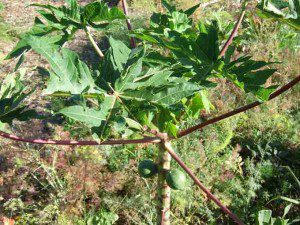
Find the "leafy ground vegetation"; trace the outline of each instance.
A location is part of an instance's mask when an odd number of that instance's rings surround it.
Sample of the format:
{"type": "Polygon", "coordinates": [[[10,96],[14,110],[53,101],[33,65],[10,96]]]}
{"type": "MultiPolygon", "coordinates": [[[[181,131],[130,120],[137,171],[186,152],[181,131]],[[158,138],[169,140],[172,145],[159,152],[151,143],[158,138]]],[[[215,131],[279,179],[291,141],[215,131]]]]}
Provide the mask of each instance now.
{"type": "MultiPolygon", "coordinates": [[[[154,204],[156,192],[156,178],[144,179],[138,176],[138,165],[142,160],[156,158],[158,150],[155,145],[140,145],[85,147],[55,146],[43,146],[20,143],[0,139],[0,218],[19,224],[148,224],[156,224],[156,210],[154,204]]],[[[276,224],[296,224],[300,213],[300,183],[299,88],[299,84],[293,90],[261,106],[208,127],[174,143],[175,150],[208,188],[226,205],[248,224],[273,224],[277,217],[276,224]]],[[[21,133],[29,137],[64,139],[78,139],[90,136],[90,129],[84,128],[73,119],[64,119],[60,116],[48,117],[49,114],[78,103],[82,105],[82,99],[71,98],[68,102],[61,98],[51,99],[41,94],[49,75],[46,69],[50,66],[45,58],[31,51],[27,53],[23,63],[14,74],[17,79],[13,79],[12,72],[19,63],[13,59],[8,61],[4,59],[34,23],[35,7],[24,7],[31,3],[50,4],[60,7],[65,1],[48,1],[44,0],[30,1],[1,0],[0,5],[0,78],[20,89],[25,87],[37,90],[25,100],[30,110],[49,109],[43,114],[44,120],[33,119],[25,123],[16,121],[10,128],[0,122],[0,130],[16,133],[21,133]]],[[[299,74],[299,34],[289,25],[263,19],[257,16],[251,3],[235,41],[239,55],[252,54],[253,60],[272,62],[267,69],[277,69],[273,76],[267,80],[268,84],[284,84],[299,74]]],[[[187,178],[187,184],[184,190],[173,191],[171,212],[172,224],[229,224],[233,223],[187,178]]],[[[190,116],[194,118],[187,126],[234,109],[258,98],[265,98],[260,92],[246,94],[231,82],[217,78],[217,87],[211,91],[202,91],[198,103],[201,111],[190,110],[190,116]]],[[[221,40],[228,37],[240,10],[240,2],[221,0],[198,9],[192,17],[194,22],[200,21],[211,24],[211,30],[217,20],[221,40]]],[[[149,39],[148,33],[143,29],[149,26],[149,19],[153,11],[161,11],[157,1],[133,0],[128,2],[133,26],[138,29],[135,35],[142,39],[149,39]]],[[[113,41],[122,40],[129,46],[129,39],[126,25],[123,21],[92,33],[101,49],[107,50],[113,41]]],[[[91,68],[95,68],[99,58],[82,29],[75,33],[76,37],[65,45],[79,53],[79,58],[91,68]]],[[[194,5],[194,1],[184,0],[172,1],[180,9],[186,9],[194,5]]],[[[170,126],[159,128],[170,133],[177,133],[170,122],[170,126]]],[[[103,134],[95,131],[94,137],[102,139],[103,134]]],[[[38,46],[32,45],[35,51],[41,54],[38,46]]],[[[172,161],[172,168],[180,169],[176,163],[172,161]]],[[[91,1],[77,1],[84,6],[91,1]]],[[[175,27],[183,32],[186,27],[175,27]]],[[[49,94],[56,90],[45,89],[49,94]]],[[[139,126],[128,119],[132,126],[139,126]]],[[[166,53],[173,52],[171,47],[166,53]]],[[[44,43],[38,43],[46,49],[44,43]]],[[[124,124],[120,121],[120,130],[124,124]]],[[[136,54],[143,54],[143,49],[136,54]]],[[[156,64],[155,60],[147,63],[156,64]]],[[[91,104],[99,104],[92,100],[91,104]]]]}

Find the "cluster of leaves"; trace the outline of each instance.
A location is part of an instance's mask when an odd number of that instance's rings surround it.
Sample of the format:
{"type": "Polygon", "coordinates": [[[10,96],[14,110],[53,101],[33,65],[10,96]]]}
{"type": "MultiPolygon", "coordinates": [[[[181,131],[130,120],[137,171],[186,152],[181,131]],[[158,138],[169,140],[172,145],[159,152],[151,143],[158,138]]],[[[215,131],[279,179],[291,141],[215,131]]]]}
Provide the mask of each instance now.
{"type": "Polygon", "coordinates": [[[262,0],[258,6],[257,7],[261,16],[265,18],[271,18],[282,22],[285,23],[299,31],[300,29],[300,1],[298,0],[262,0]]]}
{"type": "Polygon", "coordinates": [[[96,1],[88,4],[84,6],[80,6],[77,2],[77,0],[65,0],[67,6],[56,7],[48,4],[30,4],[33,6],[42,8],[36,11],[40,14],[35,18],[33,27],[26,33],[22,35],[15,48],[7,55],[6,59],[9,59],[17,57],[21,55],[32,48],[28,42],[27,44],[27,38],[31,36],[42,37],[46,36],[44,42],[50,45],[57,45],[62,46],[67,41],[72,39],[77,31],[81,29],[85,29],[89,26],[94,29],[101,30],[108,26],[115,20],[126,18],[122,11],[116,7],[109,8],[105,3],[96,1]]]}
{"type": "Polygon", "coordinates": [[[26,120],[30,118],[33,118],[37,116],[34,110],[30,110],[24,103],[24,100],[30,95],[30,91],[27,91],[25,87],[22,82],[25,70],[23,70],[16,76],[13,74],[8,75],[2,83],[0,83],[0,123],[7,123],[11,124],[14,119],[22,120],[26,120]]]}
{"type": "Polygon", "coordinates": [[[151,18],[150,29],[138,30],[134,33],[136,37],[159,46],[165,49],[169,49],[172,54],[172,61],[168,59],[170,64],[174,64],[179,61],[174,69],[176,73],[188,78],[192,81],[198,83],[206,88],[214,87],[216,84],[210,82],[211,78],[225,78],[231,81],[244,91],[251,92],[262,100],[267,100],[275,87],[271,87],[266,90],[263,86],[268,78],[276,71],[272,69],[261,69],[270,63],[252,60],[250,56],[242,56],[235,60],[232,60],[235,52],[235,47],[231,48],[224,57],[219,57],[221,41],[218,24],[214,21],[210,24],[198,23],[196,27],[192,27],[192,20],[187,17],[196,9],[194,7],[184,12],[178,11],[173,7],[170,6],[167,2],[163,1],[168,10],[167,14],[155,13],[151,18]]]}
{"type": "Polygon", "coordinates": [[[75,100],[71,106],[62,109],[58,112],[73,120],[81,122],[90,128],[96,140],[119,137],[125,138],[136,133],[143,134],[145,126],[165,132],[176,137],[180,124],[190,118],[197,118],[202,109],[209,110],[211,105],[205,93],[217,85],[216,78],[224,78],[229,80],[246,92],[251,92],[261,100],[267,100],[275,87],[264,88],[266,81],[276,71],[272,69],[262,69],[270,63],[252,60],[250,56],[242,56],[232,61],[236,48],[231,48],[224,57],[219,57],[222,41],[217,23],[213,22],[209,24],[198,23],[195,27],[190,17],[199,5],[193,7],[185,11],[178,10],[166,1],[162,1],[167,13],[153,13],[149,28],[132,32],[134,36],[146,42],[134,49],[130,49],[121,41],[109,38],[110,48],[106,51],[103,59],[96,70],[91,70],[86,63],[82,62],[76,53],[63,47],[62,44],[70,39],[78,29],[84,29],[87,33],[89,28],[103,28],[113,21],[126,18],[123,13],[116,8],[109,9],[106,4],[96,1],[83,7],[79,6],[75,0],[67,0],[69,7],[56,7],[49,5],[34,5],[44,9],[38,11],[45,23],[37,17],[33,28],[23,36],[7,58],[16,57],[31,49],[44,57],[49,63],[51,67],[49,71],[50,76],[44,94],[54,97],[69,97],[75,100]]]}

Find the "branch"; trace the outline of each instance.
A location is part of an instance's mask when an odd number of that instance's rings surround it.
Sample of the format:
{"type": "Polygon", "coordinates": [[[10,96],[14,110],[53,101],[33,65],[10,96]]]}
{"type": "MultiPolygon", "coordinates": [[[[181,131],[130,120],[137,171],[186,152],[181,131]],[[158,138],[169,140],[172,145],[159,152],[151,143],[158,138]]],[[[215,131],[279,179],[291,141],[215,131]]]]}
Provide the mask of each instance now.
{"type": "Polygon", "coordinates": [[[105,58],[104,57],[104,55],[100,48],[99,48],[97,44],[93,38],[88,27],[85,27],[84,30],[87,36],[93,47],[101,59],[105,58]]]}
{"type": "Polygon", "coordinates": [[[113,145],[132,144],[136,144],[155,143],[160,143],[161,139],[154,137],[146,137],[142,139],[126,140],[109,140],[99,143],[95,141],[83,141],[65,140],[61,140],[41,139],[32,139],[20,137],[0,131],[0,136],[6,139],[14,140],[15,141],[29,143],[36,144],[40,144],[47,145],[45,144],[54,145],[64,145],[77,146],[108,145],[113,145]]]}
{"type": "Polygon", "coordinates": [[[239,28],[240,27],[243,20],[245,16],[245,12],[246,12],[244,8],[243,11],[242,11],[240,16],[239,19],[235,25],[235,26],[229,38],[223,47],[221,51],[219,56],[222,57],[224,56],[228,48],[231,44],[239,28]]]}
{"type": "MultiPolygon", "coordinates": [[[[125,14],[127,18],[126,19],[127,26],[129,31],[133,30],[132,29],[132,27],[129,17],[128,19],[129,15],[129,14],[126,0],[122,0],[122,5],[124,13],[125,14]]],[[[131,40],[131,44],[132,48],[136,48],[136,42],[134,38],[132,37],[129,39],[131,40]]]]}
{"type": "Polygon", "coordinates": [[[220,202],[220,200],[211,193],[201,182],[193,173],[187,166],[179,157],[173,150],[171,144],[170,146],[170,142],[165,142],[163,145],[164,148],[171,156],[186,172],[195,183],[208,197],[210,199],[216,203],[221,209],[224,213],[228,214],[237,224],[241,225],[245,225],[241,220],[224,205],[220,202]]]}
{"type": "MultiPolygon", "coordinates": [[[[184,130],[180,131],[179,132],[177,137],[179,138],[187,135],[193,132],[211,124],[218,122],[222,120],[230,117],[239,113],[244,112],[257,106],[262,104],[264,102],[262,102],[257,101],[250,104],[234,110],[225,114],[221,115],[206,121],[200,124],[196,125],[184,130]]],[[[291,88],[297,84],[300,80],[300,76],[298,76],[287,84],[283,86],[279,89],[271,94],[268,100],[269,100],[273,99],[291,88]]]]}

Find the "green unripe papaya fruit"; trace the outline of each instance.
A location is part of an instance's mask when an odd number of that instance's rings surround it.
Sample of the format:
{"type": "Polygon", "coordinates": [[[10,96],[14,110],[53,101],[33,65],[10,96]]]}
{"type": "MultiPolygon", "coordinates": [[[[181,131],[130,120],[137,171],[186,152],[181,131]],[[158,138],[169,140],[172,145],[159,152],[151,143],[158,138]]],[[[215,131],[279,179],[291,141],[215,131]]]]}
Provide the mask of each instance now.
{"type": "Polygon", "coordinates": [[[139,163],[138,167],[138,171],[141,177],[145,178],[149,178],[155,175],[156,173],[157,175],[158,170],[157,166],[152,160],[146,159],[148,160],[144,160],[139,163]]]}
{"type": "Polygon", "coordinates": [[[177,169],[173,170],[167,171],[166,178],[167,183],[170,187],[171,188],[175,190],[183,190],[185,188],[186,184],[186,174],[181,171],[177,169]]]}

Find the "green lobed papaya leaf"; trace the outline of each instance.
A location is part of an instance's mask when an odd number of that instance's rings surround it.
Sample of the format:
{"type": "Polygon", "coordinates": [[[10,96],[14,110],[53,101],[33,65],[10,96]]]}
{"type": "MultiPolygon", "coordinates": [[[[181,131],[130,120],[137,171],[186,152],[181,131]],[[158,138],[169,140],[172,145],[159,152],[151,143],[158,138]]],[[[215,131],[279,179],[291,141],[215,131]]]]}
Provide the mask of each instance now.
{"type": "Polygon", "coordinates": [[[0,83],[0,122],[7,123],[11,124],[15,119],[22,121],[27,120],[33,118],[38,118],[36,111],[28,108],[24,103],[25,99],[32,93],[26,90],[25,86],[23,84],[23,78],[20,74],[15,77],[15,74],[11,74],[6,77],[4,81],[0,83]]]}
{"type": "MultiPolygon", "coordinates": [[[[216,86],[210,78],[219,77],[226,78],[246,92],[251,92],[261,100],[267,100],[276,87],[264,87],[266,82],[276,70],[263,68],[271,63],[253,60],[248,56],[242,56],[237,59],[233,59],[234,49],[230,48],[224,57],[219,57],[221,40],[220,30],[216,22],[206,23],[200,23],[194,26],[189,16],[198,8],[199,4],[185,11],[178,10],[166,1],[162,2],[167,9],[166,13],[154,13],[151,19],[150,28],[134,31],[133,35],[148,43],[132,49],[119,40],[108,37],[110,46],[103,59],[99,64],[99,71],[93,71],[72,51],[61,47],[62,43],[70,39],[78,29],[90,27],[101,29],[117,19],[126,19],[125,15],[117,8],[110,8],[102,2],[92,2],[83,7],[79,6],[76,0],[66,0],[67,6],[57,7],[49,5],[34,5],[42,8],[38,11],[41,18],[36,18],[34,27],[22,37],[16,48],[12,51],[10,57],[23,56],[25,52],[31,49],[45,58],[50,64],[49,79],[44,93],[53,96],[71,96],[71,106],[62,109],[57,112],[70,119],[70,122],[77,121],[84,124],[91,129],[94,139],[101,141],[108,138],[121,137],[126,137],[138,131],[142,131],[144,126],[166,132],[170,135],[176,137],[180,123],[187,118],[198,118],[200,111],[205,109],[208,113],[212,106],[205,91],[216,86]]],[[[16,117],[21,118],[30,117],[25,114],[27,108],[20,107],[7,113],[6,121],[11,121],[16,117]]],[[[21,95],[19,103],[17,98],[12,101],[7,99],[5,104],[10,106],[20,104],[25,97],[21,95]]]]}
{"type": "Polygon", "coordinates": [[[197,91],[201,88],[197,85],[192,83],[186,82],[180,82],[182,83],[177,82],[179,83],[174,83],[174,87],[168,87],[158,88],[158,90],[153,89],[135,90],[131,90],[121,95],[122,98],[129,99],[133,99],[137,101],[149,101],[154,104],[160,105],[165,107],[170,106],[179,102],[182,98],[189,97],[196,91],[197,91]]]}
{"type": "Polygon", "coordinates": [[[276,86],[273,86],[266,88],[264,86],[266,82],[276,71],[276,69],[263,69],[265,66],[273,64],[273,62],[268,62],[252,60],[250,56],[242,56],[237,59],[230,62],[229,58],[233,55],[234,50],[229,52],[225,56],[225,62],[222,70],[223,76],[232,81],[235,85],[243,90],[247,93],[251,92],[260,100],[264,101],[268,100],[271,93],[276,90],[276,86]]]}
{"type": "Polygon", "coordinates": [[[90,70],[85,63],[81,61],[76,53],[70,50],[63,48],[60,49],[59,46],[54,45],[50,45],[42,40],[47,39],[47,37],[39,38],[35,36],[27,36],[26,41],[32,48],[36,52],[43,56],[48,61],[51,66],[50,74],[50,78],[48,82],[47,88],[44,92],[44,94],[52,94],[56,92],[68,92],[71,94],[81,94],[85,92],[90,93],[100,94],[104,92],[100,88],[96,86],[90,70]]]}
{"type": "Polygon", "coordinates": [[[171,54],[169,58],[161,57],[158,58],[169,59],[169,64],[173,64],[176,69],[174,72],[183,76],[188,76],[192,78],[194,82],[203,83],[212,73],[218,63],[219,49],[219,42],[218,33],[219,29],[216,22],[209,24],[199,23],[197,30],[192,30],[188,28],[190,22],[186,22],[186,29],[178,31],[178,29],[172,25],[170,16],[161,14],[154,19],[152,17],[152,26],[148,29],[141,30],[136,30],[133,35],[149,43],[158,45],[162,48],[166,48],[170,50],[171,54]],[[169,22],[162,23],[162,18],[167,18],[169,22]],[[174,65],[174,58],[176,63],[174,65]],[[190,31],[185,33],[186,30],[190,31]]]}
{"type": "Polygon", "coordinates": [[[288,2],[283,0],[261,0],[261,1],[257,6],[258,11],[258,15],[259,15],[264,18],[271,18],[277,20],[290,26],[299,31],[300,29],[300,0],[289,0],[288,2]]]}
{"type": "Polygon", "coordinates": [[[90,127],[99,127],[102,123],[102,122],[106,120],[112,108],[114,107],[115,99],[113,96],[107,96],[101,104],[101,110],[97,110],[90,108],[82,106],[77,105],[64,108],[59,111],[59,113],[64,115],[72,119],[83,123],[90,127]]]}
{"type": "Polygon", "coordinates": [[[82,15],[84,20],[94,23],[105,22],[111,22],[118,19],[125,19],[126,17],[123,12],[123,11],[116,7],[109,8],[107,4],[103,2],[99,2],[98,1],[87,4],[83,9],[83,13],[82,15]]]}
{"type": "Polygon", "coordinates": [[[218,25],[215,21],[210,25],[206,25],[202,23],[198,23],[199,34],[196,40],[196,45],[194,45],[194,49],[193,50],[196,55],[198,55],[197,59],[198,58],[202,61],[206,61],[208,58],[209,62],[215,62],[218,58],[220,52],[219,49],[219,42],[218,33],[219,27],[218,29],[218,25]],[[201,54],[197,54],[198,51],[201,54]]]}
{"type": "Polygon", "coordinates": [[[84,7],[80,6],[77,2],[77,0],[68,0],[66,2],[68,6],[63,6],[57,7],[47,4],[32,4],[29,6],[39,7],[37,11],[42,20],[38,17],[36,17],[33,27],[28,32],[21,36],[20,40],[12,51],[7,55],[6,59],[12,59],[21,56],[25,52],[31,49],[29,44],[24,40],[29,36],[37,36],[41,37],[46,36],[50,38],[45,40],[52,40],[50,34],[55,33],[54,37],[59,39],[54,42],[50,42],[62,46],[67,41],[72,39],[74,35],[79,29],[84,29],[88,25],[95,29],[100,30],[108,26],[110,22],[112,22],[117,19],[124,19],[126,18],[122,11],[116,7],[110,8],[104,2],[94,2],[89,4],[84,7]],[[100,24],[96,24],[96,22],[103,22],[100,24]]]}
{"type": "Polygon", "coordinates": [[[112,111],[116,105],[116,96],[112,95],[105,95],[104,99],[101,103],[98,110],[84,106],[76,105],[61,109],[58,113],[63,115],[71,119],[82,123],[91,128],[92,134],[95,139],[100,142],[108,137],[110,132],[109,129],[111,127],[107,126],[112,123],[119,125],[121,123],[114,123],[119,120],[112,116],[112,111]]]}
{"type": "Polygon", "coordinates": [[[201,91],[195,94],[191,99],[187,106],[186,110],[188,111],[188,115],[192,117],[193,118],[198,118],[201,111],[202,110],[204,109],[207,113],[210,113],[210,109],[213,108],[212,104],[209,100],[207,96],[207,94],[205,90],[201,90],[201,91]]]}
{"type": "MultiPolygon", "coordinates": [[[[101,72],[102,76],[100,78],[97,82],[98,83],[102,83],[104,79],[104,81],[111,84],[115,83],[116,79],[120,77],[121,73],[124,69],[126,63],[129,57],[131,51],[123,42],[113,39],[115,38],[109,37],[109,41],[110,47],[106,53],[105,52],[105,57],[102,63],[101,68],[101,72]]],[[[111,88],[107,87],[107,86],[103,88],[109,89],[111,88]]]]}
{"type": "Polygon", "coordinates": [[[115,85],[115,90],[121,93],[128,89],[134,80],[136,78],[141,75],[143,58],[145,53],[145,49],[143,48],[139,48],[132,50],[124,68],[120,75],[120,76],[116,81],[114,87],[115,85]]]}

